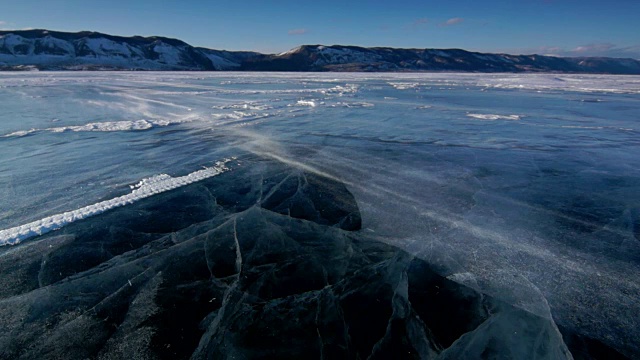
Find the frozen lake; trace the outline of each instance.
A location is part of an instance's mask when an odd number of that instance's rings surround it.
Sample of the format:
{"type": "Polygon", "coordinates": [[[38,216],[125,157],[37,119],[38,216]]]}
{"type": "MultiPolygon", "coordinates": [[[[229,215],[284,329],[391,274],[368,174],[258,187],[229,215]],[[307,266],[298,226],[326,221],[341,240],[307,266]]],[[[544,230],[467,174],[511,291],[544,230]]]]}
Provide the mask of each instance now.
{"type": "MultiPolygon", "coordinates": [[[[235,250],[231,252],[238,280],[249,265],[237,223],[243,217],[272,225],[244,229],[247,241],[256,241],[263,233],[324,234],[330,238],[356,236],[355,244],[379,243],[403,255],[384,258],[386,284],[393,284],[388,306],[392,319],[402,319],[405,329],[397,332],[387,316],[381,334],[368,334],[375,340],[360,340],[351,332],[343,345],[330,348],[315,314],[320,353],[351,357],[385,357],[384,347],[404,335],[418,357],[459,358],[461,353],[472,354],[511,349],[514,358],[570,358],[608,357],[640,358],[640,179],[640,76],[480,74],[252,73],[38,72],[34,73],[0,73],[0,189],[0,295],[0,312],[14,312],[11,316],[0,316],[0,327],[13,329],[0,335],[0,358],[31,358],[82,347],[77,341],[27,346],[17,341],[36,342],[41,338],[66,338],[69,326],[102,334],[86,353],[78,352],[78,358],[115,356],[117,345],[126,336],[140,335],[139,348],[151,348],[170,338],[158,331],[141,334],[131,322],[133,303],[140,303],[139,294],[157,294],[150,290],[167,279],[166,259],[142,265],[126,257],[156,254],[154,244],[173,235],[175,244],[192,244],[232,220],[235,250]],[[464,319],[461,314],[441,317],[464,326],[438,331],[416,303],[415,260],[447,284],[454,297],[471,290],[479,303],[477,316],[464,319]],[[175,201],[181,204],[207,203],[218,212],[156,231],[150,226],[139,233],[158,234],[117,250],[104,250],[109,238],[89,246],[82,237],[101,225],[115,234],[114,223],[126,218],[127,231],[137,231],[134,210],[169,224],[174,218],[160,214],[175,201]],[[104,331],[76,320],[103,304],[109,296],[123,296],[119,286],[135,287],[130,280],[146,272],[152,273],[126,301],[128,311],[114,305],[103,305],[119,314],[118,331],[104,331]],[[89,300],[85,295],[53,296],[74,290],[95,294],[107,278],[120,283],[89,300]],[[296,177],[297,190],[270,201],[296,177]],[[273,215],[304,219],[303,230],[273,215]],[[99,251],[107,251],[81,266],[84,258],[99,251]],[[47,275],[50,261],[60,275],[47,275]],[[206,195],[195,195],[199,186],[207,188],[206,195]],[[403,271],[391,260],[402,257],[403,271]],[[139,269],[118,270],[135,263],[139,269]],[[205,219],[214,227],[203,231],[205,219]],[[224,191],[235,194],[230,201],[224,191]]],[[[220,335],[220,323],[230,332],[248,333],[230,314],[230,303],[254,307],[286,296],[252,294],[263,300],[249,304],[246,296],[256,288],[236,280],[214,297],[222,302],[193,316],[200,328],[188,333],[193,342],[163,356],[228,357],[211,351],[224,345],[245,357],[254,357],[241,340],[220,335]]],[[[323,285],[293,294],[306,294],[342,284],[325,274],[323,285]]],[[[349,309],[346,290],[334,290],[343,309],[349,309]]],[[[208,254],[206,264],[214,279],[213,261],[208,254]]],[[[318,305],[318,315],[328,308],[318,305]]]]}

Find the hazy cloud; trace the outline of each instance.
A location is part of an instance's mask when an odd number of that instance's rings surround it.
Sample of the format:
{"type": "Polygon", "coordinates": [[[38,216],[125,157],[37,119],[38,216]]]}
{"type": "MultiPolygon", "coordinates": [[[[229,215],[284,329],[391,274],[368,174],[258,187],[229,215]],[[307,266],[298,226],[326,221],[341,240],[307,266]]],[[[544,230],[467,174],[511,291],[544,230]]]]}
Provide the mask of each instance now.
{"type": "Polygon", "coordinates": [[[514,54],[537,54],[562,57],[603,57],[626,58],[631,58],[640,59],[640,44],[631,46],[621,46],[611,43],[591,43],[571,48],[567,48],[556,46],[542,46],[534,48],[506,49],[503,52],[514,54]]]}
{"type": "Polygon", "coordinates": [[[419,18],[408,24],[403,27],[406,29],[415,30],[424,28],[428,25],[429,21],[429,19],[425,17],[421,18],[419,18]]]}
{"type": "Polygon", "coordinates": [[[428,23],[429,22],[428,18],[424,17],[422,18],[417,19],[412,23],[415,25],[423,25],[428,23]]]}
{"type": "Polygon", "coordinates": [[[570,51],[578,53],[599,52],[604,52],[609,51],[617,46],[611,43],[599,43],[597,44],[590,44],[576,47],[576,48],[570,51]]]}
{"type": "Polygon", "coordinates": [[[441,25],[445,26],[450,26],[462,23],[465,20],[462,18],[456,17],[454,18],[449,19],[441,25]]]}
{"type": "Polygon", "coordinates": [[[1,21],[0,19],[0,26],[6,25],[8,23],[5,21],[1,21]]]}
{"type": "Polygon", "coordinates": [[[630,58],[640,59],[640,44],[629,46],[620,46],[610,43],[596,43],[594,44],[590,44],[579,46],[567,52],[569,56],[598,56],[607,57],[630,58]]]}
{"type": "MultiPolygon", "coordinates": [[[[559,54],[566,52],[564,48],[556,46],[539,46],[541,47],[526,49],[520,49],[516,51],[519,54],[537,54],[551,56],[563,56],[559,54]]],[[[508,53],[512,52],[507,51],[508,53]]]]}
{"type": "Polygon", "coordinates": [[[302,35],[307,33],[308,31],[309,30],[304,28],[301,28],[297,29],[293,29],[288,31],[288,34],[291,35],[302,35]]]}
{"type": "Polygon", "coordinates": [[[640,59],[640,45],[628,46],[621,46],[611,43],[592,43],[590,44],[582,45],[566,51],[560,52],[561,56],[596,56],[607,57],[630,58],[640,59]]]}

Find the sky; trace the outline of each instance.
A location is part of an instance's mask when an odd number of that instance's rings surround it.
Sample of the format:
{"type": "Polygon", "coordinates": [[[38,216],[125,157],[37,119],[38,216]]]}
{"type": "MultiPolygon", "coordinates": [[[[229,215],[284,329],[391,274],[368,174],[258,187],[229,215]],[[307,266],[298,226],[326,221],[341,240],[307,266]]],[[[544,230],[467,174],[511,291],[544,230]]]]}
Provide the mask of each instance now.
{"type": "Polygon", "coordinates": [[[562,56],[604,56],[640,58],[640,0],[417,0],[323,1],[285,0],[181,0],[0,0],[0,29],[13,30],[33,28],[73,32],[87,30],[123,36],[163,36],[177,38],[192,45],[216,49],[260,51],[266,53],[279,53],[303,44],[378,46],[410,48],[460,48],[472,51],[523,54],[544,54],[562,56]]]}

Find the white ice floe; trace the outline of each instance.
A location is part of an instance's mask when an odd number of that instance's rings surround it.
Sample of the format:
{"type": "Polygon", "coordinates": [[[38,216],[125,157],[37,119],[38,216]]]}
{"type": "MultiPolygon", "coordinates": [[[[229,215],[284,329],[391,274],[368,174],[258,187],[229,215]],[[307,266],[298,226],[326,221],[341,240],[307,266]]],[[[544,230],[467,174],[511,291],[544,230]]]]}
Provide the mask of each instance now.
{"type": "Polygon", "coordinates": [[[253,119],[257,119],[269,117],[273,115],[269,113],[260,113],[244,111],[234,111],[230,113],[210,114],[214,120],[232,120],[253,119]]]}
{"type": "Polygon", "coordinates": [[[218,175],[228,170],[226,164],[234,158],[217,161],[214,166],[205,168],[180,177],[172,177],[166,174],[162,174],[147,178],[132,186],[132,191],[128,194],[60,214],[53,215],[30,223],[0,231],[0,246],[9,245],[15,245],[26,239],[47,233],[60,228],[75,221],[87,218],[124,205],[131,204],[142,199],[218,175]]]}
{"type": "Polygon", "coordinates": [[[233,104],[225,105],[220,105],[212,106],[213,109],[226,110],[257,110],[262,111],[272,109],[273,107],[268,105],[262,104],[255,102],[246,102],[242,103],[233,104]]]}
{"type": "Polygon", "coordinates": [[[521,119],[521,115],[508,115],[486,114],[482,114],[468,113],[467,116],[470,117],[483,120],[509,120],[516,121],[521,119]]]}
{"type": "Polygon", "coordinates": [[[359,86],[354,84],[345,84],[345,86],[338,85],[328,89],[323,89],[318,92],[323,93],[321,94],[337,95],[341,96],[345,94],[356,93],[358,92],[359,88],[359,86]]]}
{"type": "Polygon", "coordinates": [[[571,125],[562,125],[561,128],[574,129],[600,130],[605,129],[624,131],[635,131],[635,129],[631,128],[618,127],[612,126],[591,126],[571,125]]]}
{"type": "Polygon", "coordinates": [[[20,137],[25,136],[34,132],[38,131],[38,129],[37,129],[31,128],[33,129],[26,130],[22,130],[13,132],[2,136],[3,137],[20,137]]]}
{"type": "Polygon", "coordinates": [[[310,100],[298,100],[296,104],[296,106],[303,106],[316,107],[316,103],[314,101],[310,100]]]}
{"type": "Polygon", "coordinates": [[[345,84],[344,86],[339,85],[329,88],[315,88],[293,89],[232,89],[216,88],[212,93],[228,95],[240,95],[244,96],[249,95],[258,95],[262,94],[267,95],[276,95],[299,94],[313,94],[318,93],[328,95],[342,96],[344,95],[358,93],[359,87],[354,84],[345,84]]]}
{"type": "Polygon", "coordinates": [[[417,83],[413,83],[397,82],[389,82],[389,85],[393,86],[395,89],[402,90],[413,89],[419,86],[421,84],[417,83]]]}

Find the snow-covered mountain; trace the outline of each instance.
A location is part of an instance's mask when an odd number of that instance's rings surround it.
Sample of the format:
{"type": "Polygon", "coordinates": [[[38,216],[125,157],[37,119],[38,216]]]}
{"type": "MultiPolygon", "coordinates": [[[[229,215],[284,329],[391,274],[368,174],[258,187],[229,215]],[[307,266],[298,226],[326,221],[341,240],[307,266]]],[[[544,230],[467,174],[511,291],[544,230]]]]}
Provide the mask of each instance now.
{"type": "Polygon", "coordinates": [[[306,71],[460,71],[483,72],[564,72],[589,73],[640,74],[640,61],[632,59],[602,58],[565,58],[537,55],[519,55],[476,53],[458,49],[409,49],[387,48],[367,48],[352,46],[341,46],[305,45],[280,54],[248,59],[243,65],[243,70],[306,71]]]}
{"type": "Polygon", "coordinates": [[[29,30],[27,31],[0,31],[0,68],[10,69],[23,68],[33,68],[51,70],[95,70],[118,69],[147,70],[217,70],[238,67],[230,60],[213,61],[209,54],[182,41],[163,37],[122,37],[93,32],[68,33],[44,30],[29,30]]]}
{"type": "Polygon", "coordinates": [[[197,70],[294,71],[457,71],[484,72],[560,72],[585,73],[640,74],[640,61],[632,59],[604,58],[565,58],[537,55],[519,55],[478,53],[457,49],[423,49],[367,48],[352,46],[342,46],[304,45],[280,54],[267,55],[253,52],[225,51],[194,47],[180,40],[161,37],[122,37],[93,32],[68,33],[44,30],[28,30],[24,31],[0,31],[0,70],[36,69],[49,70],[197,70]]]}

